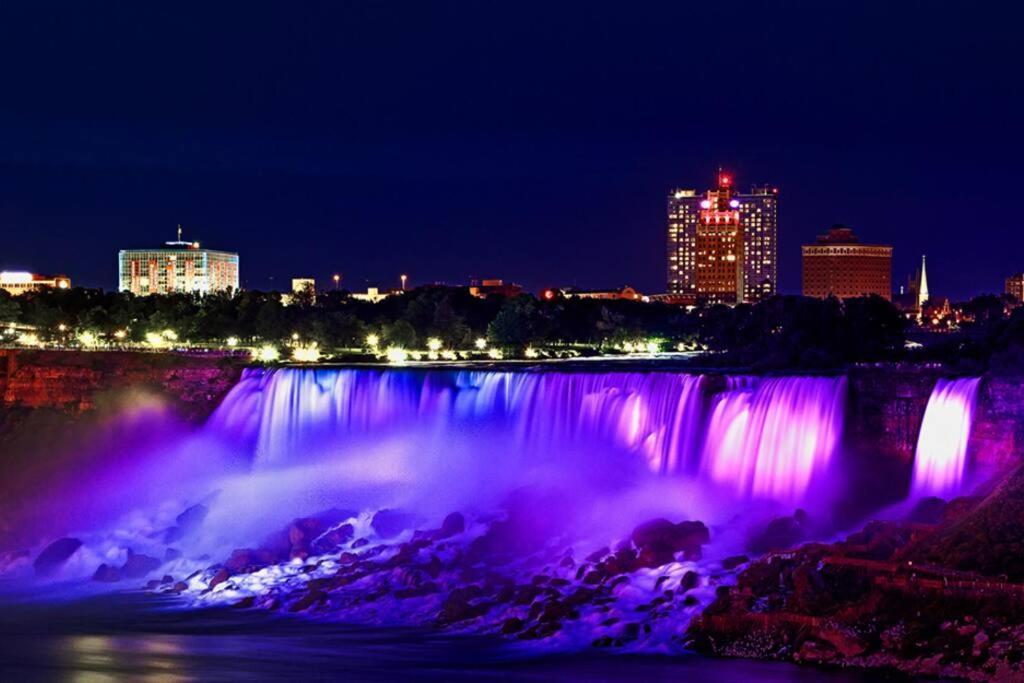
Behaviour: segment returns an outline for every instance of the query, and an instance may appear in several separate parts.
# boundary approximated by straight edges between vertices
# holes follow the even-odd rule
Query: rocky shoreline
[[[1024,537],[1024,473],[1017,471],[985,499],[959,499],[947,504],[935,499],[923,501],[906,522],[872,522],[839,544],[808,544],[791,551],[768,553],[740,574],[735,585],[719,589],[715,600],[692,622],[688,634],[695,649],[716,656],[770,659],[834,666],[895,670],[909,674],[982,681],[1024,680],[1024,586],[1019,554]]]

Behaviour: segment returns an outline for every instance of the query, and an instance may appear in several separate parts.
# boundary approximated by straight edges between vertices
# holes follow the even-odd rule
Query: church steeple
[[[917,306],[918,310],[922,309],[924,305],[929,299],[929,295],[926,268],[926,256],[922,254],[922,261],[918,280],[917,297]]]

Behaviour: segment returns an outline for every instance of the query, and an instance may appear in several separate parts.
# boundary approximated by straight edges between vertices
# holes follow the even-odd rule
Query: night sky
[[[707,188],[720,164],[734,172],[740,187],[769,182],[780,187],[781,290],[800,291],[799,245],[836,222],[850,224],[865,241],[895,244],[894,282],[900,283],[927,252],[932,293],[958,298],[1001,289],[1004,276],[1024,269],[1024,213],[1021,209],[1024,106],[1019,5],[931,2],[652,3],[648,2],[364,2],[201,3],[4,3],[0,10],[0,225],[0,268],[67,273],[78,284],[115,288],[117,249],[160,244],[182,223],[187,238],[241,253],[242,284],[248,288],[286,287],[290,277],[344,275],[348,288],[397,284],[398,273],[409,272],[411,284],[439,281],[463,285],[471,276],[500,277],[536,288],[555,284],[665,291],[665,196],[671,186]]]

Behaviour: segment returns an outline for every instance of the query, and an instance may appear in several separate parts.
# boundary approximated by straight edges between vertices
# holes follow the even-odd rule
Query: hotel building
[[[186,242],[181,240],[181,229],[179,225],[178,240],[169,242],[163,248],[120,250],[119,255],[119,290],[139,295],[182,293],[192,293],[205,294],[219,292],[235,292],[239,290],[239,257],[237,253],[201,248],[198,242]]]
[[[698,194],[694,189],[675,189],[670,192],[668,199],[668,294],[702,303],[723,303],[756,302],[775,295],[777,288],[777,243],[778,189],[770,186],[754,186],[749,193],[736,192],[731,174],[719,172],[717,189]]]
[[[892,247],[887,245],[875,245],[861,244],[851,228],[835,225],[825,234],[818,237],[815,244],[802,246],[803,295],[808,297],[823,298],[834,296],[840,299],[872,295],[877,295],[888,300],[892,300]]]

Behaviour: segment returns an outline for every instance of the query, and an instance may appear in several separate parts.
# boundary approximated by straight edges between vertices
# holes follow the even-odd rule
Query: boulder
[[[157,558],[152,557],[142,554],[136,554],[130,551],[124,566],[120,570],[124,578],[134,579],[141,578],[161,566],[162,561]]]
[[[119,581],[121,578],[121,572],[119,568],[104,563],[99,566],[95,572],[92,578],[93,581],[110,583]]]
[[[82,545],[82,541],[76,538],[65,537],[54,541],[43,550],[33,563],[35,573],[39,576],[49,576],[57,572],[64,564]]]
[[[685,560],[698,560],[701,556],[701,546],[710,541],[710,535],[706,526],[700,521],[686,521],[675,524],[663,518],[658,518],[647,522],[637,527],[630,536],[638,551],[638,566],[651,567],[663,565],[674,561],[676,553],[683,552]]]
[[[371,526],[380,538],[384,539],[388,539],[396,537],[404,531],[415,528],[417,524],[418,518],[411,513],[399,510],[387,509],[382,509],[375,514],[371,522]]]
[[[758,554],[766,553],[770,551],[788,550],[807,538],[808,526],[808,515],[802,510],[797,510],[793,516],[773,519],[762,532],[751,539],[749,546],[752,551]]]
[[[462,533],[465,529],[465,520],[463,516],[460,512],[453,512],[447,516],[443,521],[437,538],[447,538]]]

